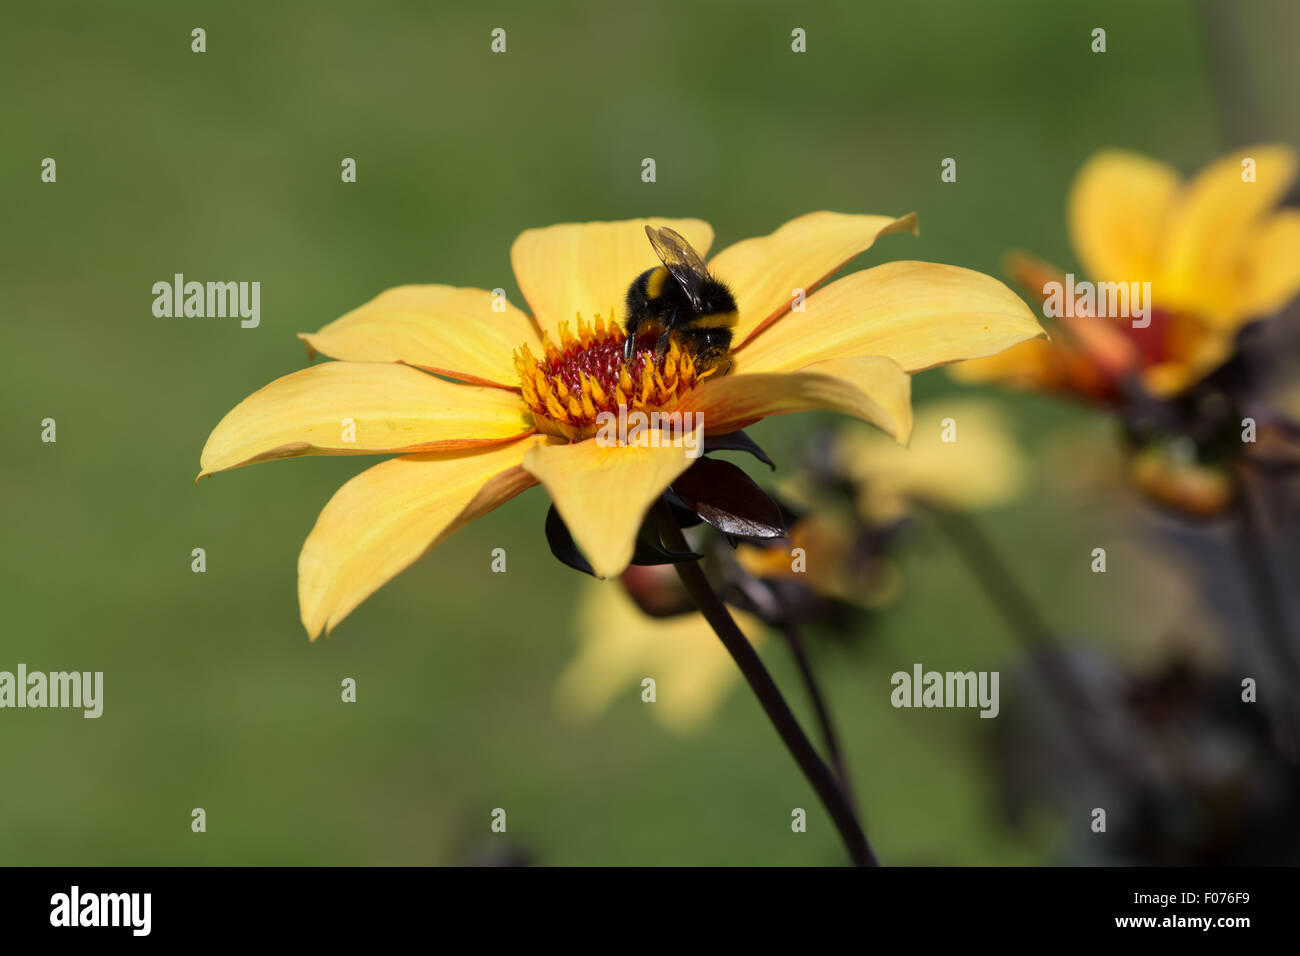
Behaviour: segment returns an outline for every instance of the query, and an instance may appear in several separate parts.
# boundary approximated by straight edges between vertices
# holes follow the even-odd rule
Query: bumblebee
[[[673,339],[683,350],[693,352],[700,370],[720,368],[724,375],[731,367],[729,351],[738,315],[736,302],[726,285],[710,275],[704,262],[685,238],[670,228],[656,228],[646,225],[646,233],[662,265],[645,271],[632,282],[626,297],[627,314],[624,325],[627,335],[624,350],[625,361],[631,362],[638,340],[656,337],[655,355],[662,356]]]

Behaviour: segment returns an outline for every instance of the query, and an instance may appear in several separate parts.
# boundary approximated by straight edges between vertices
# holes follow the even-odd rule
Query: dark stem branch
[[[1230,0],[1201,0],[1199,21],[1202,42],[1206,55],[1217,114],[1220,139],[1224,148],[1255,141],[1261,127],[1259,105],[1252,86],[1248,54],[1242,27],[1243,8]]]
[[[818,721],[824,741],[826,753],[842,790],[849,801],[853,799],[848,773],[833,722],[813,670],[799,630],[792,622],[787,620],[780,623],[780,627],[799,669]]]
[[[1289,686],[1289,692],[1278,696],[1277,701],[1291,701],[1281,705],[1286,712],[1278,715],[1282,720],[1274,729],[1279,735],[1277,742],[1293,754],[1300,749],[1300,709],[1295,702],[1300,688],[1300,657],[1296,645],[1296,632],[1285,594],[1277,577],[1278,561],[1268,528],[1268,518],[1263,500],[1264,490],[1256,476],[1244,466],[1236,474],[1238,522],[1235,537],[1244,579],[1251,596],[1251,604],[1255,611],[1258,631],[1264,642],[1266,654],[1273,659],[1278,672]]]
[[[729,580],[753,605],[765,622],[781,631],[800,671],[807,693],[814,708],[824,741],[825,748],[840,785],[849,801],[854,801],[846,766],[840,749],[836,732],[809,658],[800,630],[770,586],[742,569],[725,547],[719,545],[714,553],[725,567],[724,579]]]
[[[818,755],[759,658],[696,562],[688,561],[674,565],[679,577],[701,612],[733,658],[776,730],[831,817],[855,866],[877,866],[878,861],[844,793],[827,765]],[[662,500],[655,506],[663,543],[671,550],[687,551],[687,543],[668,506]]]

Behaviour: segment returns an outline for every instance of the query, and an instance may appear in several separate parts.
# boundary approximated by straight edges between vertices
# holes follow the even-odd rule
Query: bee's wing
[[[709,277],[706,265],[687,240],[669,227],[656,228],[646,225],[645,230],[657,255],[682,288],[695,309],[702,308],[701,287]]]

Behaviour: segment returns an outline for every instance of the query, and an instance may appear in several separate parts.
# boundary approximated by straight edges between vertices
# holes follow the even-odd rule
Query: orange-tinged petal
[[[619,445],[603,444],[595,438],[572,444],[537,445],[524,460],[523,467],[543,483],[576,543],[599,577],[609,577],[624,571],[633,555],[637,533],[651,505],[676,477],[696,461],[680,446],[651,447],[648,434],[643,431],[637,444]]]
[[[844,214],[822,211],[792,219],[769,235],[743,240],[721,251],[709,264],[710,271],[729,286],[737,301],[739,320],[734,330],[734,341],[738,348],[792,308],[796,288],[810,293],[851,260],[868,249],[879,236],[900,231],[917,232],[916,214],[900,217]]]
[[[287,375],[256,391],[229,412],[213,430],[202,452],[200,478],[221,471],[263,461],[296,456],[373,454],[456,448],[498,442],[522,436],[533,430],[533,418],[516,393],[499,389],[452,383],[401,364],[326,362]]]
[[[391,459],[367,469],[342,486],[322,510],[301,551],[298,564],[300,614],[310,639],[332,629],[365,599],[455,531],[536,483],[519,465],[528,452],[546,439],[535,435],[520,441],[451,452],[424,453]]]
[[[1093,155],[1083,166],[1072,184],[1067,202],[1068,224],[1073,247],[1088,277],[1095,281],[1156,281],[1158,248],[1161,232],[1180,187],[1181,177],[1173,167],[1141,155],[1119,150],[1106,150]]]
[[[1041,310],[1049,295],[1049,283],[1063,283],[1065,271],[1022,250],[1013,250],[1003,258],[1003,270],[1030,303]]]
[[[805,312],[789,312],[737,357],[738,366],[746,373],[795,370],[819,361],[856,356],[883,356],[894,360],[910,373],[951,362],[993,354],[1045,333],[1025,303],[1001,282],[973,270],[927,262],[899,261],[860,271],[833,282],[807,300]]]
[[[1285,209],[1266,218],[1248,237],[1242,259],[1244,274],[1242,293],[1232,318],[1239,321],[1271,315],[1291,302],[1300,291],[1300,210]]]
[[[955,380],[968,384],[996,383],[1020,388],[1045,390],[1064,387],[1068,384],[1065,366],[1065,356],[1055,344],[1044,339],[1033,339],[991,356],[957,363],[950,367],[949,372]]]
[[[1162,247],[1162,283],[1152,290],[1157,300],[1169,307],[1188,308],[1222,324],[1230,321],[1239,312],[1235,305],[1242,293],[1242,256],[1259,220],[1285,194],[1296,174],[1296,155],[1291,149],[1283,146],[1262,144],[1235,151],[1208,166],[1184,188],[1171,212]],[[1243,160],[1254,159],[1254,181],[1243,181]]]
[[[519,385],[512,358],[514,350],[524,344],[540,351],[540,340],[535,327],[526,314],[485,290],[437,285],[412,285],[392,288],[314,333],[299,334],[311,349],[340,360],[356,362],[402,362],[465,381],[515,388]]]
[[[589,321],[597,314],[623,319],[625,297],[632,281],[644,270],[660,264],[645,232],[646,225],[671,227],[688,240],[700,255],[705,257],[714,237],[711,225],[696,219],[644,218],[624,221],[565,224],[526,230],[515,241],[510,252],[516,280],[541,328],[556,339],[560,322],[568,322],[572,327],[578,312]]]
[[[1075,318],[1058,333],[1058,340],[1072,339],[1075,350],[1096,368],[1103,377],[1116,380],[1139,367],[1141,363],[1141,352],[1136,342],[1121,324],[1111,318],[1084,317]]]
[[[1110,321],[1099,319],[1076,319],[1071,326],[1058,332],[1055,340],[1035,339],[1026,341],[995,355],[954,364],[948,369],[954,380],[968,384],[996,383],[1007,387],[1061,393],[1092,402],[1104,403],[1115,399],[1121,383],[1119,377],[1135,369],[1118,367],[1113,361],[1103,365],[1104,355],[1090,352],[1084,344],[1090,332],[1101,339],[1105,329],[1100,323]]]
[[[910,378],[893,360],[875,356],[835,359],[812,364],[795,372],[748,373],[743,353],[736,361],[737,373],[706,381],[681,399],[677,407],[701,415],[708,434],[720,434],[735,430],[764,417],[809,410],[831,410],[861,418],[900,441],[906,441],[911,431]]]

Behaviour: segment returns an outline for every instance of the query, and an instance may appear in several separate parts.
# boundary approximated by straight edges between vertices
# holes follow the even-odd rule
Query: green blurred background
[[[601,723],[575,728],[552,714],[552,683],[573,653],[577,576],[550,558],[541,531],[547,500],[538,488],[454,537],[364,604],[328,639],[309,645],[297,618],[296,555],[320,508],[362,461],[316,458],[263,465],[192,484],[207,432],[244,395],[307,361],[294,333],[315,329],[394,284],[440,282],[516,291],[507,251],[519,230],[555,222],[653,215],[701,216],[715,224],[718,248],[815,209],[920,215],[922,236],[885,239],[854,267],[895,258],[928,258],[997,273],[1003,251],[1018,246],[1070,266],[1063,205],[1071,174],[1099,146],[1127,146],[1192,170],[1250,135],[1296,142],[1295,4],[965,2],[498,4],[461,12],[431,3],[83,4],[60,1],[1,5],[0,266],[4,340],[0,669],[105,671],[105,715],[86,721],[76,711],[0,711],[0,862],[8,864],[450,864],[505,843],[543,864],[806,864],[844,860],[831,826],[747,690],[736,688],[711,726],[685,739],[661,728],[631,685]],[[980,721],[969,711],[892,711],[888,675],[915,660],[939,669],[998,669],[1013,651],[996,614],[939,537],[906,552],[906,594],[858,651],[819,651],[870,834],[887,863],[1023,864],[1057,860],[1064,825],[1058,814],[1015,832],[1001,823]],[[1143,638],[1121,576],[1086,573],[1096,520],[1063,507],[1044,468],[1030,496],[983,521],[1060,627],[1120,646]],[[235,320],[154,318],[151,285],[180,271],[193,278],[261,281],[262,326],[243,331]],[[1055,401],[1002,397],[1025,447],[1041,459],[1059,428],[1106,428]],[[750,431],[770,451],[792,461],[809,417],[766,421]],[[768,665],[805,714],[790,661],[769,646]],[[916,379],[918,400],[957,389],[940,371]],[[790,833],[792,806],[809,808],[809,834]],[[508,836],[489,835],[492,808],[508,809]],[[509,573],[488,573],[491,548],[508,549]],[[489,31],[508,30],[508,53],[489,53]],[[357,158],[358,183],[340,183],[341,158]],[[358,680],[358,703],[339,702],[342,678]],[[1108,30],[1108,53],[1089,52],[1094,26]],[[58,183],[40,183],[42,158],[57,159]],[[957,158],[958,182],[940,183],[942,158]],[[57,419],[57,444],[39,441],[42,418]],[[207,53],[190,52],[191,28],[207,29]],[[807,30],[807,54],[790,53],[792,28]],[[191,808],[206,808],[207,833],[190,832]],[[207,549],[207,573],[190,572],[193,547]],[[644,156],[657,159],[657,183],[640,182]]]

